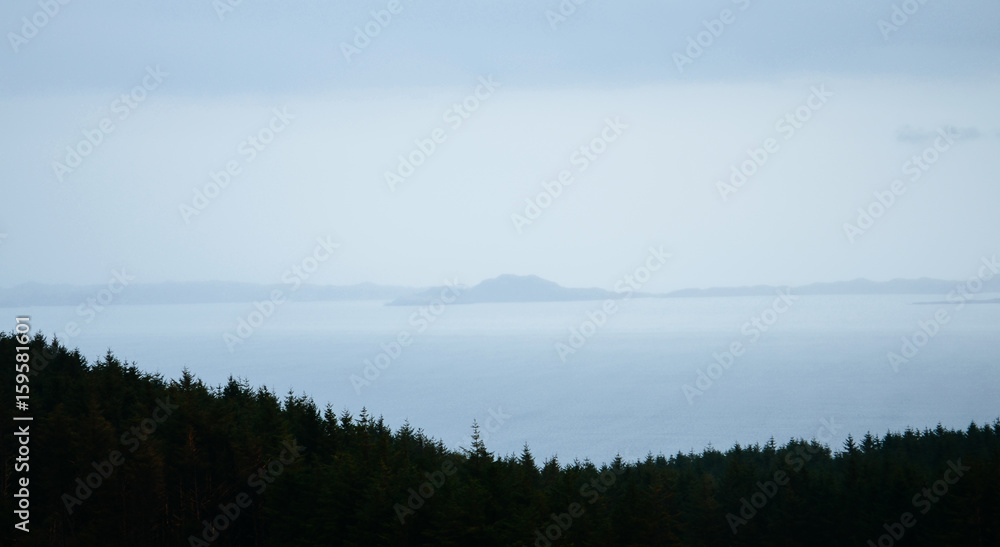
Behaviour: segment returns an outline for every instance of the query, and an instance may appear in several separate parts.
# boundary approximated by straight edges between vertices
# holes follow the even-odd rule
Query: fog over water
[[[291,302],[283,304],[251,337],[229,348],[220,333],[237,331],[236,317],[254,309],[249,303],[164,306],[110,306],[72,337],[62,331],[67,321],[82,321],[72,307],[27,308],[40,331],[53,334],[94,362],[111,347],[120,358],[137,362],[141,368],[176,379],[186,366],[211,385],[224,384],[231,374],[267,386],[281,396],[291,390],[312,396],[319,405],[357,413],[364,406],[397,429],[407,420],[453,447],[468,446],[473,419],[483,427],[488,447],[501,454],[518,453],[526,442],[537,456],[608,461],[618,453],[630,459],[715,446],[814,437],[825,419],[839,426],[833,439],[820,439],[838,446],[846,436],[935,426],[964,427],[973,420],[981,424],[995,419],[1000,305],[912,305],[925,296],[803,296],[770,315],[777,297],[645,299],[626,301],[593,333],[582,325],[601,310],[602,302],[452,305],[425,325],[412,307],[388,307],[379,302]],[[906,355],[904,337],[917,352],[904,363],[892,364],[887,354]],[[574,328],[586,341],[570,353],[559,353],[558,343],[571,348]],[[409,346],[392,348],[403,331],[411,337]],[[934,328],[934,316],[943,310],[949,321]],[[740,356],[726,355],[735,342],[743,346]]]

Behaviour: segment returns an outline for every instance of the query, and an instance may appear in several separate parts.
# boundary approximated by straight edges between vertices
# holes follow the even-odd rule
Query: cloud
[[[918,128],[907,125],[902,127],[897,130],[897,140],[900,142],[919,144],[929,142],[936,138],[939,134],[939,130],[943,129],[951,134],[953,138],[964,140],[977,140],[983,135],[977,127],[960,127],[952,125],[947,125],[937,128]]]
[[[877,23],[892,16],[892,4],[875,5],[869,0],[847,0],[835,3],[805,3],[798,0],[721,0],[706,5],[675,1],[630,0],[582,3],[554,29],[546,15],[561,4],[523,0],[404,0],[402,11],[387,17],[388,0],[343,3],[272,1],[260,3],[242,2],[220,19],[209,2],[189,0],[166,3],[113,0],[99,3],[70,4],[17,51],[0,51],[1,92],[31,95],[39,91],[124,86],[146,65],[158,63],[178,72],[171,89],[196,94],[236,94],[461,84],[471,74],[500,73],[513,85],[622,85],[716,80],[771,81],[820,72],[848,75],[901,74],[935,79],[976,77],[1000,71],[1000,3],[977,0],[959,4],[927,3],[886,41]],[[6,3],[0,7],[0,19],[6,32],[22,33],[23,21],[39,9],[36,4]],[[674,54],[687,51],[693,38],[710,44],[681,75],[675,67]],[[360,52],[345,60],[344,44]],[[732,23],[718,23],[726,10]]]

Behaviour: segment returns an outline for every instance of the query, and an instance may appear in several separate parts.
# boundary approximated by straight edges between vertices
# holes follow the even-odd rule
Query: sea
[[[609,462],[618,455],[629,460],[745,445],[813,438],[839,451],[847,437],[933,427],[967,428],[971,422],[989,423],[1000,417],[1000,304],[920,303],[944,298],[925,295],[770,296],[665,298],[636,298],[631,300],[453,305],[425,307],[389,306],[380,301],[283,302],[272,307],[250,303],[154,305],[48,306],[0,309],[12,329],[15,315],[30,315],[33,331],[55,336],[94,363],[108,352],[147,371],[175,380],[185,367],[211,387],[236,376],[283,396],[289,393],[311,396],[319,408],[358,415],[363,408],[395,430],[405,423],[456,450],[470,447],[473,422],[477,424],[487,449],[501,456],[519,454],[526,444],[537,460]]]

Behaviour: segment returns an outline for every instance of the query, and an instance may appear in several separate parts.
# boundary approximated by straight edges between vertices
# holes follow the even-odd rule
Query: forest
[[[392,427],[367,409],[335,411],[332,403],[321,408],[307,395],[279,395],[237,377],[220,386],[207,385],[186,369],[178,379],[167,379],[108,354],[96,363],[42,335],[18,341],[13,333],[0,333],[0,359],[3,363],[3,493],[4,545],[253,546],[689,546],[1000,545],[1000,418],[990,424],[971,423],[964,431],[942,428],[867,433],[833,448],[811,438],[668,455],[651,453],[638,461],[536,461],[528,445],[518,454],[495,454],[481,439],[473,422],[469,448],[451,448],[407,422]],[[29,353],[30,410],[15,413],[16,354]],[[30,519],[19,529],[20,479],[30,479]],[[18,429],[30,426],[30,468],[19,467]],[[13,415],[32,415],[31,422],[13,421]]]

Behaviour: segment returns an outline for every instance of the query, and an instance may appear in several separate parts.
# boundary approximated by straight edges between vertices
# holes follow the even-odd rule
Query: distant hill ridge
[[[213,281],[209,282],[171,282],[148,284],[133,283],[125,287],[117,287],[113,302],[123,304],[180,304],[203,303],[236,303],[251,302],[268,298],[273,290],[281,290],[285,296],[297,301],[380,300],[390,300],[415,292],[413,287],[388,286],[366,283],[344,286],[302,284],[293,291],[290,284],[269,285],[246,283]],[[0,306],[56,305],[78,305],[108,289],[107,285],[76,286],[72,285],[49,285],[31,283],[0,290]]]
[[[470,288],[464,288],[455,303],[463,304],[509,302],[507,303],[526,302],[580,301],[622,298],[620,294],[597,288],[567,288],[534,275],[522,276],[507,274],[486,280]],[[423,305],[434,301],[440,295],[440,288],[434,288],[422,292],[393,300],[387,305]]]
[[[131,283],[114,294],[114,303],[139,305],[153,304],[232,303],[250,302],[267,298],[273,290],[282,290],[285,296],[294,301],[335,301],[368,300],[387,301],[388,306],[426,305],[439,296],[443,287],[420,288],[363,283],[345,286],[303,284],[293,291],[291,286],[214,281],[210,282],[173,282],[149,284]],[[624,298],[624,294],[597,288],[568,288],[535,275],[517,275],[505,274],[470,287],[462,285],[457,304],[585,301]],[[918,279],[897,279],[881,282],[859,279],[849,281],[816,283],[791,288],[793,293],[803,295],[854,295],[897,294],[934,295],[940,300],[964,283],[936,279],[922,278]],[[35,306],[72,306],[81,304],[106,290],[107,286],[95,285],[85,286],[28,283],[0,290],[0,307]],[[719,297],[769,295],[780,287],[767,285],[679,290],[660,294],[635,292],[630,296],[638,298]],[[984,282],[976,294],[1000,292],[1000,275]],[[997,303],[993,300],[983,300],[988,303]]]

